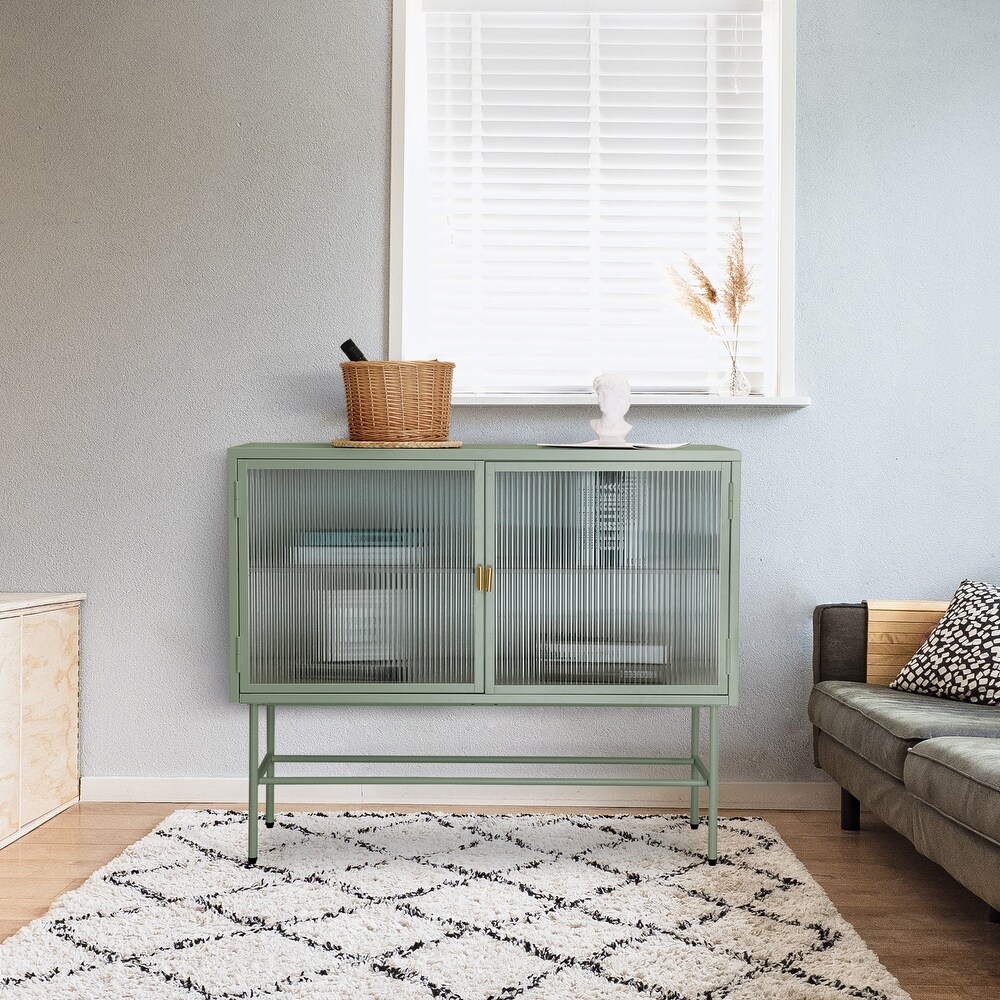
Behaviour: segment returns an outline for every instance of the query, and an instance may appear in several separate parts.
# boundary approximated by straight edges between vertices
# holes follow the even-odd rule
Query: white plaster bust
[[[629,381],[620,375],[605,373],[594,378],[593,386],[601,412],[601,417],[590,421],[590,426],[598,434],[597,444],[607,446],[620,446],[625,444],[624,438],[633,427],[623,419],[629,410],[631,393]]]

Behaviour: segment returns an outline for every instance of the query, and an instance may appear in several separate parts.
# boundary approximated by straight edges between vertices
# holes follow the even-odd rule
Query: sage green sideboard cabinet
[[[274,824],[274,787],[281,783],[440,782],[679,785],[691,788],[691,824],[699,825],[698,788],[709,788],[709,861],[716,860],[718,706],[735,703],[737,695],[739,452],[711,445],[637,451],[517,446],[469,446],[453,449],[341,449],[315,444],[250,444],[229,449],[230,503],[231,697],[250,706],[250,809],[255,817],[259,787],[266,788],[265,823]],[[439,756],[278,755],[274,748],[276,705],[353,704],[628,705],[690,708],[691,752],[686,758],[511,757]],[[634,764],[682,771],[681,777],[419,776],[277,775],[277,764],[396,763]],[[709,711],[708,760],[701,755],[701,708]],[[266,708],[266,753],[258,755],[259,706]],[[257,859],[257,822],[249,822],[248,857]]]

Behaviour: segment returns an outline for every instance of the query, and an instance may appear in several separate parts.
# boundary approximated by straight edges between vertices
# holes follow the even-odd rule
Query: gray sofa
[[[816,763],[841,786],[841,827],[850,830],[860,829],[860,806],[870,810],[913,843],[919,852],[944,867],[955,879],[988,903],[990,920],[1000,920],[1000,707],[955,702],[866,684],[867,610],[864,604],[830,604],[817,607],[814,614],[814,685],[809,702],[809,716],[814,726]]]

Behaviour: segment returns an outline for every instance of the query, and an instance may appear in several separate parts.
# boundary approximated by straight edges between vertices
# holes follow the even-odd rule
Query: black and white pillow
[[[963,580],[943,617],[890,686],[895,689],[955,700],[988,705],[1000,705],[1000,586]]]

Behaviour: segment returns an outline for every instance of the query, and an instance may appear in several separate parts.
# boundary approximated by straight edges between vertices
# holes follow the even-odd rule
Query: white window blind
[[[399,268],[394,356],[454,360],[456,393],[557,393],[587,390],[595,374],[610,370],[627,376],[636,391],[712,393],[729,362],[723,347],[677,307],[665,267],[682,266],[687,252],[721,285],[728,238],[735,218],[741,218],[755,279],[754,300],[743,315],[738,360],[756,393],[773,393],[776,367],[775,235],[769,223],[765,99],[769,60],[763,0],[631,0],[406,0],[402,187],[396,182],[394,197],[402,197],[394,267]]]

